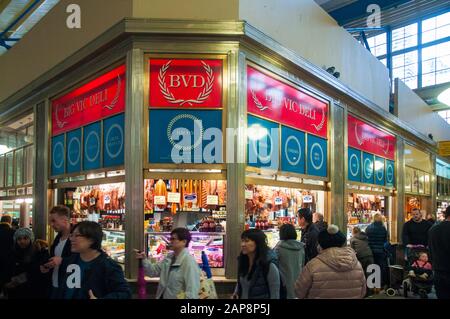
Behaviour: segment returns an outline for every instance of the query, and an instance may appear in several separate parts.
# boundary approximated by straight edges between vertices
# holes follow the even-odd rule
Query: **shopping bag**
[[[215,287],[215,285],[212,279],[213,278],[208,278],[205,272],[201,270],[200,282],[200,286],[199,299],[218,299],[217,293]]]

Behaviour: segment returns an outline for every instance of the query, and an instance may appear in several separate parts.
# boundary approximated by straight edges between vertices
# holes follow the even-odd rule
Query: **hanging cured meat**
[[[209,181],[202,181],[201,186],[201,207],[203,208],[207,208],[207,196],[209,193],[210,184]]]
[[[165,182],[161,179],[159,179],[157,183],[155,185],[155,193],[154,191],[155,196],[165,196],[167,199],[167,190]],[[166,208],[166,205],[157,205],[158,207],[163,209]]]
[[[153,209],[153,188],[154,180],[152,179],[148,180],[145,180],[144,191],[144,210],[148,211],[152,211]]]
[[[124,209],[125,207],[125,185],[126,184],[122,183],[120,185],[119,183],[118,195],[119,205],[119,209]]]
[[[118,190],[117,188],[113,188],[111,191],[111,209],[113,210],[117,210],[119,209],[118,194]]]
[[[226,181],[218,181],[217,186],[218,204],[221,205],[226,205],[226,192],[227,190],[226,185]]]
[[[103,210],[104,208],[104,193],[100,190],[98,190],[97,195],[97,199],[96,208],[99,210]]]
[[[172,215],[175,215],[177,212],[177,205],[176,203],[172,203],[171,206],[171,211]],[[171,192],[176,192],[176,180],[172,180],[170,181],[171,187]]]

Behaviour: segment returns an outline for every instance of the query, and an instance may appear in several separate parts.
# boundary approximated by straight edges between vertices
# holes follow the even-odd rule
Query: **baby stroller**
[[[388,273],[388,277],[389,287],[385,291],[386,295],[390,297],[394,297],[396,295],[400,295],[403,287],[403,282],[405,277],[404,272],[404,267],[401,265],[393,264],[394,260],[393,248],[391,245],[387,245],[385,249],[387,256]]]
[[[412,247],[408,251],[407,255],[406,268],[406,278],[403,282],[403,288],[404,296],[407,297],[409,293],[418,294],[420,298],[424,299],[428,298],[428,294],[431,292],[433,284],[433,275],[431,270],[427,270],[420,268],[416,268],[412,266],[419,258],[421,253],[427,253],[429,256],[429,252],[427,248],[421,245],[417,245]]]

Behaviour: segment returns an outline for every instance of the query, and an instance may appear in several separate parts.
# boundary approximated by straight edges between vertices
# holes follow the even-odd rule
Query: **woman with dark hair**
[[[63,259],[59,272],[58,278],[59,282],[56,297],[58,299],[127,299],[131,298],[131,293],[127,281],[125,280],[122,268],[102,250],[103,231],[99,224],[91,221],[83,221],[74,226],[70,237],[72,256]]]
[[[283,224],[280,228],[279,232],[280,240],[274,249],[274,250],[278,257],[278,262],[281,279],[280,299],[294,299],[296,298],[294,285],[301,272],[304,265],[305,257],[305,253],[304,244],[297,240],[297,234],[295,228],[292,224]]]
[[[153,263],[146,258],[145,252],[140,252],[136,249],[136,258],[143,259],[143,264],[146,274],[152,277],[160,277],[156,295],[156,299],[199,299],[200,287],[200,268],[194,257],[190,255],[188,248],[191,238],[190,232],[185,228],[175,228],[170,235],[170,248],[173,252],[168,255],[164,260],[158,263]]]
[[[9,299],[29,299],[46,298],[48,293],[48,287],[47,283],[49,276],[40,272],[40,265],[46,262],[49,257],[48,246],[46,242],[41,240],[34,241],[34,234],[29,228],[19,228],[14,234],[13,239],[14,245],[11,262],[9,266],[10,274],[9,282],[5,284],[6,291]]]
[[[276,263],[276,255],[269,248],[267,244],[267,238],[263,231],[256,229],[250,229],[243,232],[241,236],[241,253],[238,258],[238,279],[233,298],[238,299],[280,299],[280,275]]]

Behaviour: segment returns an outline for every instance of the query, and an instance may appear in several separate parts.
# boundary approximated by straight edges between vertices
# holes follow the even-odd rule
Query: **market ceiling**
[[[367,12],[368,5],[375,4],[380,5],[381,11],[381,28],[393,28],[400,27],[417,20],[447,10],[450,6],[450,0],[315,0],[327,13],[335,19],[338,24],[346,29],[356,37],[360,36],[360,29],[364,29],[366,38],[385,31],[383,29],[377,30],[367,30],[367,19],[370,13]],[[438,102],[437,97],[444,89],[448,87],[448,83],[422,88],[414,90],[434,111],[448,109],[448,106]]]
[[[4,53],[15,44],[57,4],[60,0],[0,0],[0,55]]]

